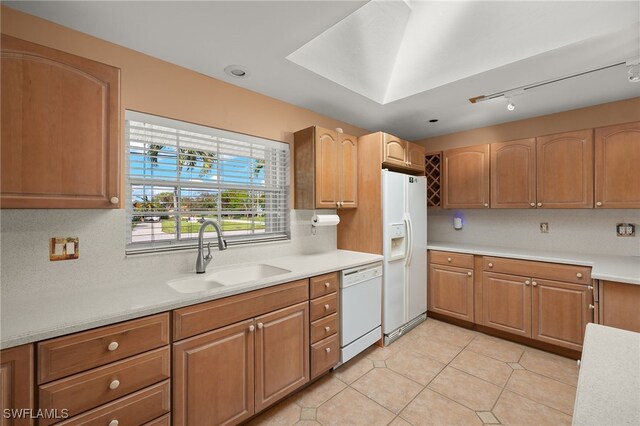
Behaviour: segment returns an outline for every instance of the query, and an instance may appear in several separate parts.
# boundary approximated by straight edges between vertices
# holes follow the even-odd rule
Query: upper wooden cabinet
[[[536,208],[536,143],[535,138],[530,138],[508,142],[490,144],[491,158],[491,208]]]
[[[631,123],[595,129],[595,208],[640,208],[640,122]]]
[[[545,136],[537,138],[537,208],[593,208],[593,129]]]
[[[383,165],[393,168],[407,169],[423,173],[425,168],[425,150],[422,146],[401,139],[386,133],[382,133],[382,157]]]
[[[489,144],[447,150],[443,152],[443,166],[442,170],[443,190],[443,208],[489,208],[489,191],[490,183],[489,166]]]
[[[120,123],[119,98],[120,70],[107,65],[15,38],[3,34],[1,40],[1,110],[1,194],[2,208],[116,208],[121,205],[120,186]]]
[[[295,209],[324,209],[353,208],[357,207],[357,138],[349,135],[339,134],[335,131],[315,126],[296,132],[294,137]]]
[[[3,416],[4,410],[16,409],[34,409],[34,354],[33,345],[28,344],[0,351],[0,425],[5,426],[24,426],[34,424],[33,420],[27,417],[10,419]]]

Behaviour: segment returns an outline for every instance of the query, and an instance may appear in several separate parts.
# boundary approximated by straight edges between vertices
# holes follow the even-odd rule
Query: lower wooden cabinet
[[[640,285],[628,284],[610,281],[601,280],[599,287],[599,323],[604,325],[628,330],[636,332],[640,332]]]
[[[530,279],[519,276],[484,272],[482,286],[482,325],[525,337],[531,337],[531,302]]]
[[[433,264],[429,267],[428,304],[428,310],[472,322],[474,321],[474,296],[473,271],[469,269]]]
[[[33,425],[33,420],[26,418],[20,418],[8,419],[3,416],[4,410],[19,409],[34,409],[34,354],[33,345],[29,344],[0,351],[0,426],[16,426]]]

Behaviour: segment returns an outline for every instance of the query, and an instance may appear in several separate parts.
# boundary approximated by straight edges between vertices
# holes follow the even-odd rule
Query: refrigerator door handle
[[[413,230],[410,216],[407,214],[404,220],[407,231],[406,230],[407,235],[406,239],[407,243],[407,247],[405,251],[406,255],[405,260],[405,266],[409,266],[411,262],[413,249]]]

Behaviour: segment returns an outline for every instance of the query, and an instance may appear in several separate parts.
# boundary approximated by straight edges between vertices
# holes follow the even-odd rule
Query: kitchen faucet
[[[205,228],[209,225],[211,225],[216,229],[218,240],[218,247],[220,251],[227,249],[227,243],[222,237],[222,232],[219,226],[215,221],[211,220],[207,220],[203,222],[199,231],[198,240],[198,251],[196,265],[196,273],[205,273],[207,265],[208,265],[212,258],[210,247],[210,242],[207,243],[207,248],[208,252],[206,256],[204,255],[203,250],[203,241]]]

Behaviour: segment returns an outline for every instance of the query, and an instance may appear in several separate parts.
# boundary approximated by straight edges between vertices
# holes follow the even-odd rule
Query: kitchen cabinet
[[[330,209],[357,208],[357,181],[358,177],[357,150],[357,138],[319,127],[315,126],[296,132],[294,137],[295,209]]]
[[[531,337],[531,302],[530,279],[520,276],[483,272],[483,284],[482,305],[483,319],[482,325],[525,337]]]
[[[445,150],[443,154],[442,176],[443,186],[442,202],[444,208],[488,208],[490,200],[490,176],[489,171],[490,153],[488,144]]]
[[[173,425],[238,424],[300,387],[309,381],[310,372],[309,349],[309,280],[297,281],[174,310],[174,339],[180,339],[173,343]]]
[[[120,139],[120,69],[2,34],[1,44],[2,70],[1,76],[2,108],[0,193],[2,208],[117,208],[121,206]]]
[[[8,419],[3,416],[4,410],[17,409],[34,409],[34,350],[33,345],[28,344],[7,349],[0,351],[0,425],[5,426],[19,426],[34,425],[33,419],[23,418]]]
[[[423,174],[425,167],[425,152],[424,147],[401,139],[386,133],[381,133],[382,141],[382,161],[383,165],[392,168],[407,169]]]
[[[628,284],[604,280],[600,280],[599,285],[599,323],[607,326],[620,328],[640,333],[640,285]]]
[[[312,337],[310,351],[310,373],[311,379],[315,379],[335,366],[340,359],[339,326],[340,322],[339,311],[339,273],[335,272],[310,278],[311,297],[310,304],[310,326]]]
[[[473,255],[431,251],[429,255],[430,259],[428,286],[428,310],[434,312],[471,322],[474,322],[474,285],[473,262]]]
[[[490,180],[491,208],[536,208],[536,143],[535,138],[499,143],[490,144]]]
[[[595,208],[640,208],[640,122],[630,123],[605,127],[595,129]]]
[[[537,189],[537,200],[536,207],[541,208],[593,208],[593,171],[594,165],[593,154],[594,150],[593,129],[580,131],[570,132],[540,137],[536,139]]]

